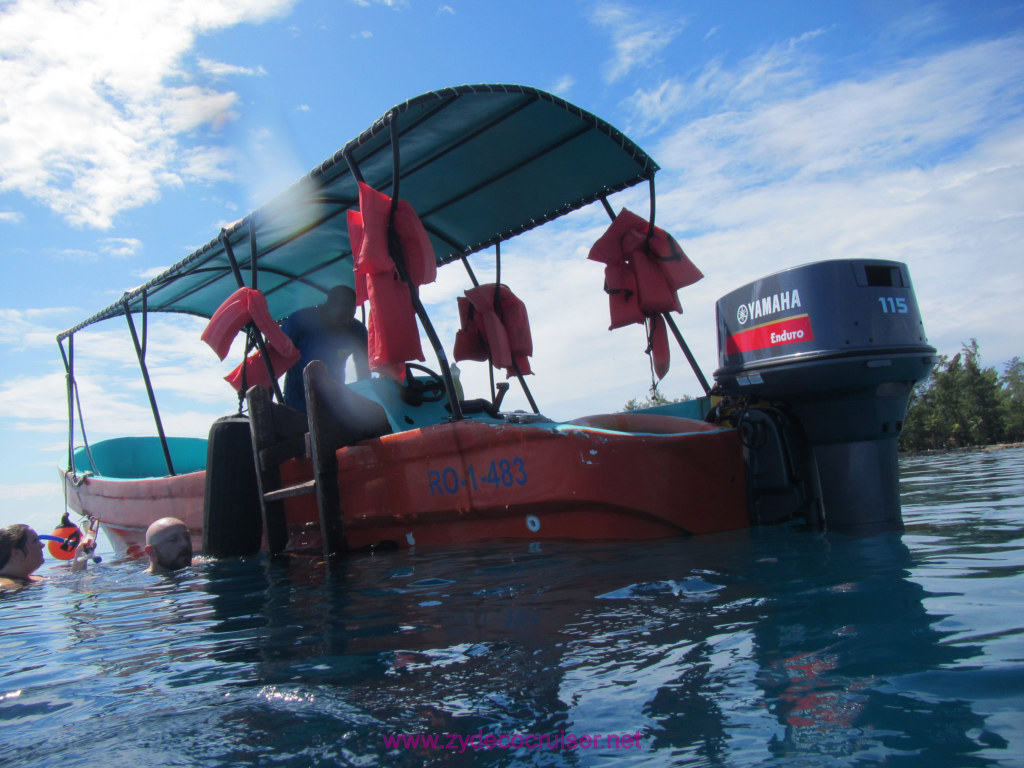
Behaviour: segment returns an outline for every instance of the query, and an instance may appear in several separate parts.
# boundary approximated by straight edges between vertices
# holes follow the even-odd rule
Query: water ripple
[[[1024,707],[1024,621],[1019,617],[1024,575],[1024,450],[903,458],[902,479],[906,534],[863,537],[824,536],[792,526],[650,543],[486,545],[466,550],[379,553],[337,563],[272,563],[261,557],[201,562],[170,578],[147,575],[138,561],[110,559],[81,575],[47,565],[47,583],[0,599],[0,718],[7,750],[0,765],[37,766],[146,766],[599,765],[613,759],[643,765],[850,765],[967,766],[1024,764],[1024,735],[1018,714]],[[544,736],[557,740],[568,735],[612,734],[618,748],[482,747],[485,736]],[[456,734],[463,748],[385,744],[398,734]]]

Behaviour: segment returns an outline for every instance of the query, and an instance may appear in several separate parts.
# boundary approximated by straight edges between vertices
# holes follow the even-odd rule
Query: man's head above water
[[[165,573],[177,570],[190,565],[192,560],[191,536],[187,527],[182,521],[172,517],[164,517],[152,523],[147,530],[145,551],[150,559],[150,573]]]

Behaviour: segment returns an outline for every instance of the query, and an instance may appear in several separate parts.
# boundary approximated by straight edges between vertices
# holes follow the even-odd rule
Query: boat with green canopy
[[[119,551],[138,552],[147,524],[164,515],[185,519],[200,547],[213,555],[315,551],[329,557],[364,548],[468,543],[486,539],[639,539],[713,532],[794,519],[820,524],[899,524],[899,501],[892,491],[896,443],[910,388],[932,364],[906,265],[873,259],[821,262],[771,275],[719,301],[719,366],[713,390],[699,370],[675,322],[679,289],[702,277],[674,239],[655,224],[655,162],[629,138],[593,114],[540,89],[510,85],[473,85],[428,92],[394,107],[283,194],[236,222],[178,263],[57,337],[68,373],[69,439],[67,466],[61,469],[70,508],[99,521]],[[689,361],[706,396],[688,403],[556,422],[543,416],[527,385],[532,347],[527,310],[500,278],[501,243],[588,205],[602,205],[612,222],[589,256],[603,264],[613,326],[643,323],[656,371],[663,376],[671,336]],[[246,354],[232,377],[240,397],[238,415],[215,421],[207,439],[166,436],[146,363],[147,319],[154,313],[181,313],[212,319],[204,336],[215,348],[243,325]],[[76,444],[75,334],[101,321],[126,320],[153,411],[156,436]],[[317,361],[305,367],[306,411],[282,404],[278,322],[299,308],[318,304],[338,284],[350,284],[369,311],[371,378],[346,384],[332,379]],[[461,325],[453,358],[478,360],[508,376],[480,397],[466,398],[452,372],[452,361],[419,296],[419,289],[439,268],[464,269],[473,287],[458,297]],[[843,500],[853,485],[838,469],[851,464],[881,479],[870,498]],[[646,184],[651,202],[644,216],[612,207],[613,194]],[[503,398],[510,385],[522,388],[531,411],[504,411]],[[491,250],[499,273],[483,281],[473,256]],[[873,328],[871,337],[849,338],[848,323],[862,316]],[[423,366],[422,339],[437,362]]]

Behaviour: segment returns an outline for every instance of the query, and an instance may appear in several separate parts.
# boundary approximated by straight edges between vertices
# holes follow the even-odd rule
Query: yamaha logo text
[[[783,291],[739,306],[737,310],[737,320],[740,325],[746,324],[749,320],[763,317],[801,307],[800,297],[797,288],[790,291]]]

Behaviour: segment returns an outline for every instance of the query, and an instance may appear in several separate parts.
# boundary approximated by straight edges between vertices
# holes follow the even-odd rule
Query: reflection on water
[[[234,765],[596,765],[611,759],[650,765],[870,765],[971,766],[1024,764],[1019,713],[1024,707],[1020,603],[1024,562],[1024,450],[904,459],[905,534],[854,538],[786,528],[645,544],[497,544],[462,550],[381,553],[336,564],[271,562],[263,558],[204,562],[170,578],[145,574],[139,561],[116,561],[77,575],[52,567],[47,584],[0,600],[0,718],[7,750],[0,751],[0,765]],[[485,736],[567,735],[640,733],[617,748],[481,748]],[[386,746],[384,738],[403,734],[480,734],[475,747]]]

